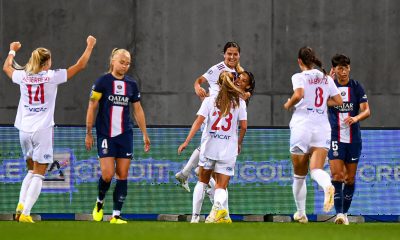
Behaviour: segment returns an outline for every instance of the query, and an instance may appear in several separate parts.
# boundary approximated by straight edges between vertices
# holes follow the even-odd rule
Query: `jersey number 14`
[[[45,99],[44,98],[44,84],[40,84],[36,85],[27,85],[28,90],[29,104],[44,104]]]

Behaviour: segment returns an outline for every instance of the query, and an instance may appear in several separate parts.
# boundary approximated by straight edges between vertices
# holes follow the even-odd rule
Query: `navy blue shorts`
[[[361,156],[362,144],[361,142],[357,143],[343,143],[336,141],[331,141],[331,146],[328,155],[329,160],[332,160],[337,159],[342,160],[346,163],[358,163],[360,156]]]
[[[127,131],[115,137],[109,137],[101,134],[97,134],[97,144],[98,154],[99,158],[109,157],[122,158],[126,158],[131,159],[133,156],[133,131]]]

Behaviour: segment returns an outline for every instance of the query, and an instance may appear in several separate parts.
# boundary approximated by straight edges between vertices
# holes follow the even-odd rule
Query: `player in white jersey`
[[[298,57],[298,63],[302,72],[292,75],[292,81],[294,93],[291,98],[284,104],[284,108],[288,110],[293,107],[295,108],[290,124],[290,150],[294,170],[293,193],[296,204],[297,211],[294,215],[294,220],[303,223],[308,222],[305,210],[306,196],[307,192],[305,179],[308,172],[308,166],[310,169],[311,178],[317,182],[322,188],[325,194],[324,205],[324,211],[329,212],[333,206],[333,199],[334,191],[329,174],[323,170],[324,163],[330,146],[330,138],[331,130],[327,115],[327,105],[333,106],[342,104],[342,100],[340,93],[331,77],[327,75],[323,68],[323,72],[313,68],[316,66],[322,69],[322,63],[315,55],[314,51],[309,47],[304,47],[299,50]]]
[[[247,129],[247,119],[246,104],[239,96],[244,93],[233,84],[233,74],[225,72],[220,75],[219,81],[221,89],[218,95],[205,98],[197,114],[198,116],[193,125],[184,143],[182,143],[178,149],[178,155],[186,148],[190,141],[199,129],[202,123],[206,120],[206,127],[203,132],[200,154],[203,156],[200,160],[199,166],[199,180],[196,185],[194,192],[204,192],[214,170],[216,183],[215,187],[214,204],[206,222],[219,222],[225,218],[229,210],[225,208],[227,199],[227,194],[226,190],[229,182],[230,177],[234,175],[234,171],[236,158],[240,151],[242,142]],[[238,137],[238,128],[240,123],[240,132]]]
[[[230,72],[236,74],[240,73],[244,71],[239,62],[240,58],[240,46],[235,42],[227,42],[224,47],[223,52],[225,60],[213,66],[205,73],[201,76],[196,79],[194,84],[194,88],[197,96],[199,96],[201,100],[208,96],[215,96],[218,94],[219,90],[218,80],[221,73],[225,71]],[[197,167],[199,160],[200,148],[196,148],[189,159],[184,168],[175,175],[177,180],[179,181],[181,185],[186,191],[191,192],[188,184],[188,178],[193,168]],[[200,86],[207,82],[209,85],[209,90],[208,94],[205,89]],[[251,96],[251,93],[246,93],[243,97],[245,100]],[[206,127],[203,124],[202,128]]]
[[[15,55],[22,45],[18,42],[12,42],[10,45],[10,51],[8,56],[3,65],[3,70],[12,81],[20,86],[20,97],[17,115],[15,122],[15,126],[19,131],[21,147],[27,164],[28,172],[23,181],[21,186],[19,202],[17,206],[15,219],[20,222],[33,223],[30,213],[41,192],[42,185],[48,164],[53,162],[53,134],[55,102],[56,98],[58,85],[65,82],[72,77],[85,68],[96,43],[96,39],[90,35],[87,39],[87,45],[85,50],[82,55],[76,63],[67,69],[50,70],[52,64],[50,50],[43,48],[38,48],[32,52],[31,57],[25,67],[20,67],[24,70],[15,70],[21,66],[13,65]]]

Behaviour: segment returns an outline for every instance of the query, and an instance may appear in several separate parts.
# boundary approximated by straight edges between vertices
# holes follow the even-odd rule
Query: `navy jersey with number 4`
[[[117,79],[110,73],[108,73],[96,80],[92,90],[96,93],[100,93],[101,97],[99,101],[99,109],[96,120],[96,131],[101,134],[111,137],[114,137],[132,129],[133,125],[130,112],[130,103],[140,101],[140,93],[136,81],[130,77],[125,75],[123,79]]]
[[[331,125],[332,133],[332,141],[336,141],[344,143],[352,143],[361,142],[361,135],[360,126],[359,122],[352,124],[350,127],[345,124],[344,121],[347,117],[353,117],[358,115],[360,108],[360,104],[368,101],[364,90],[360,83],[356,80],[350,79],[347,85],[340,85],[336,79],[335,83],[341,93],[341,96],[343,100],[343,104],[341,106],[329,107],[329,120]]]

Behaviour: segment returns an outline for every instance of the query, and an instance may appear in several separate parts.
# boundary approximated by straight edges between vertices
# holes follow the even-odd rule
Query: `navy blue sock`
[[[344,198],[343,205],[343,212],[346,213],[347,213],[350,207],[352,200],[355,189],[355,185],[354,184],[352,185],[345,184],[344,186],[343,193]]]
[[[334,204],[336,212],[337,213],[343,213],[343,182],[339,181],[332,181],[332,184],[335,188],[334,200]]]
[[[113,202],[114,200],[113,210],[116,210],[121,211],[124,201],[127,195],[127,180],[117,180],[116,183],[113,195]]]
[[[101,176],[99,179],[98,186],[98,197],[100,201],[104,200],[106,194],[111,184],[111,181],[109,182],[108,183],[103,180]]]

